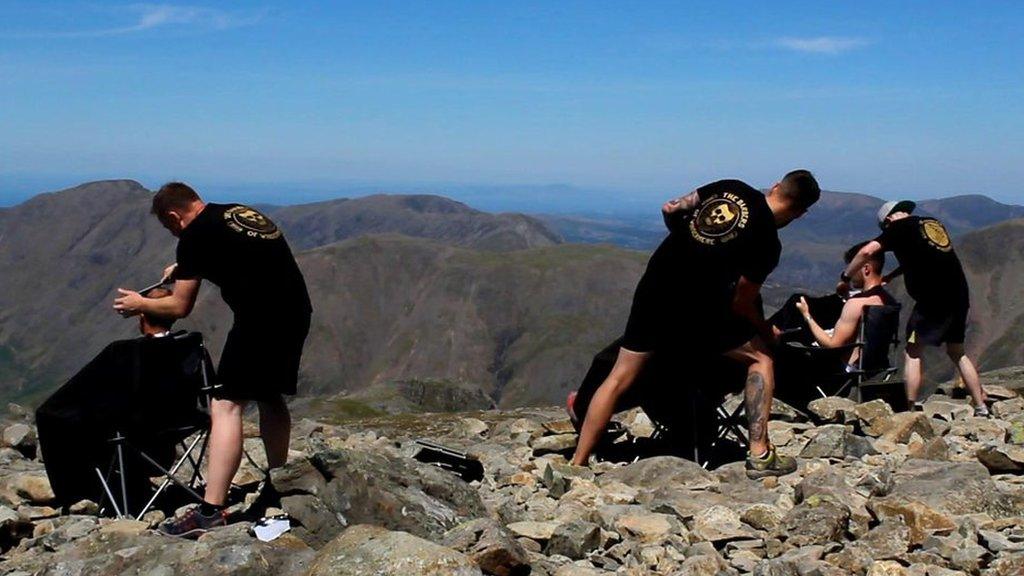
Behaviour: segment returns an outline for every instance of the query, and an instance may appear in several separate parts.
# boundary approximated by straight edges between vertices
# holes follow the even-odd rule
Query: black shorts
[[[739,347],[752,339],[756,334],[756,329],[746,320],[735,315],[731,309],[731,299],[729,294],[700,294],[683,290],[667,281],[649,267],[636,288],[621,347],[632,352],[646,353],[662,350],[678,350],[685,348],[697,352],[720,354]]]
[[[296,393],[299,366],[304,344],[310,325],[310,314],[300,314],[292,318],[254,321],[236,321],[229,333],[222,353],[217,375],[220,387],[215,394],[217,398],[235,400],[273,400],[283,394],[292,395]]]
[[[906,343],[933,346],[938,346],[945,343],[963,343],[965,339],[968,311],[968,305],[959,305],[951,307],[944,307],[924,305],[917,303],[913,309],[906,327]]]

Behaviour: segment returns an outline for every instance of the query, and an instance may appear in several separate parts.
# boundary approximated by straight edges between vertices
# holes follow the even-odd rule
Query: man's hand
[[[801,296],[798,302],[794,303],[796,307],[806,321],[810,318],[809,306],[807,303],[805,297]]]
[[[177,267],[177,262],[168,266],[164,269],[162,279],[161,281],[165,283],[172,280]]]
[[[145,298],[137,292],[121,288],[117,288],[120,296],[115,298],[113,308],[120,314],[125,317],[129,317],[139,314]]]

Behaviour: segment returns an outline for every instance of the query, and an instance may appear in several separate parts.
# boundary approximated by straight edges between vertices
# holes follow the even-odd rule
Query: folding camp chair
[[[859,351],[857,362],[844,370],[820,375],[821,382],[815,385],[815,389],[821,397],[834,396],[844,396],[860,402],[879,397],[884,398],[898,409],[902,392],[902,384],[892,380],[898,369],[892,360],[899,343],[899,321],[901,305],[895,304],[882,306],[867,306],[863,310],[855,342],[835,348],[823,348],[792,343],[788,344],[790,350],[796,352],[809,361],[841,366],[846,364],[841,360],[855,350]]]
[[[690,414],[690,446],[693,455],[692,460],[706,468],[719,461],[730,460],[725,454],[727,448],[746,449],[750,446],[746,430],[747,424],[743,399],[735,407],[728,407],[729,394],[737,390],[742,395],[745,371],[741,364],[720,356],[713,362],[699,379],[687,388],[690,392],[688,401]]]
[[[162,344],[159,361],[134,360],[136,385],[132,401],[136,408],[117,423],[116,432],[108,441],[112,448],[112,460],[105,475],[97,466],[95,472],[102,488],[101,510],[109,504],[118,518],[140,518],[155,505],[158,499],[173,484],[197,502],[202,502],[202,497],[196,490],[204,481],[200,469],[208,446],[210,421],[208,410],[211,394],[215,389],[213,367],[200,332],[180,332],[166,337],[171,341]],[[153,492],[146,500],[140,499],[140,483]],[[163,477],[161,484],[154,491],[150,477]],[[154,454],[176,448],[180,448],[180,455]],[[178,476],[187,463],[191,470],[184,475]]]

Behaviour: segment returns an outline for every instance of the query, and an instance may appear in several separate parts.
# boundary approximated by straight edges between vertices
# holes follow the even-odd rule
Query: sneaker
[[[578,426],[578,418],[574,410],[574,406],[575,400],[577,396],[577,392],[573,391],[568,394],[566,401],[566,411],[570,419],[574,426]]]
[[[912,403],[911,410],[913,412],[924,412],[924,405],[922,402],[916,401]]]
[[[777,454],[775,447],[771,446],[768,453],[765,457],[761,458],[749,455],[746,460],[746,474],[749,479],[757,479],[772,476],[781,476],[795,472],[798,467],[796,459],[794,458]]]
[[[991,412],[989,410],[987,406],[979,406],[975,407],[973,413],[975,417],[987,418],[991,416]]]
[[[227,525],[224,511],[219,511],[210,516],[201,515],[198,507],[193,507],[177,518],[170,519],[162,524],[159,528],[160,532],[166,535],[175,536],[191,539],[195,539],[213,528]]]

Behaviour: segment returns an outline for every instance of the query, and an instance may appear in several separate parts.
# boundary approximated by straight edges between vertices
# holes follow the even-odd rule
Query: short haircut
[[[168,182],[161,187],[153,197],[151,208],[151,213],[157,216],[158,220],[164,218],[167,212],[174,210],[186,210],[193,202],[201,200],[197,192],[192,188],[186,184],[181,182]]]
[[[176,318],[160,316],[151,314],[144,314],[146,321],[152,326],[171,330]],[[173,292],[167,288],[157,287],[148,291],[143,295],[145,298],[158,299],[171,296]]]
[[[800,169],[787,173],[779,183],[779,191],[795,205],[805,210],[807,209],[819,200],[821,191],[818,183],[812,173],[807,170]]]
[[[844,263],[849,264],[865,245],[866,245],[871,241],[863,241],[849,248],[844,255]],[[884,269],[885,263],[885,256],[884,251],[878,250],[872,254],[868,261],[876,264],[879,272]]]

